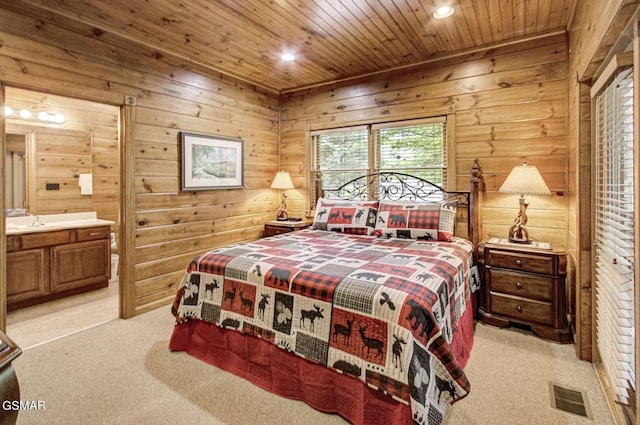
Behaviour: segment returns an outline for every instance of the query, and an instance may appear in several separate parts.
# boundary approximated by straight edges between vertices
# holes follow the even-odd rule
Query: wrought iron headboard
[[[398,172],[379,172],[361,176],[350,181],[335,189],[324,189],[322,197],[329,199],[358,200],[374,199],[384,201],[396,201],[400,200],[429,203],[458,200],[459,205],[469,205],[469,191],[448,191],[440,186],[420,177]]]
[[[397,172],[382,172],[365,175],[352,180],[336,189],[316,191],[323,197],[331,199],[358,200],[404,200],[418,202],[427,202],[458,201],[458,205],[467,207],[468,238],[473,242],[476,255],[477,247],[482,237],[482,207],[484,188],[484,181],[478,159],[474,159],[470,175],[470,191],[448,191],[438,185],[419,177]],[[316,182],[318,189],[322,185],[321,176]]]

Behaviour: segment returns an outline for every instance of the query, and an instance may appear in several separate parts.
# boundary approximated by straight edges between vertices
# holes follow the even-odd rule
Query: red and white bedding
[[[467,395],[469,384],[450,343],[459,332],[460,320],[467,309],[471,309],[470,296],[480,282],[473,262],[471,241],[454,237],[450,242],[376,237],[315,230],[304,230],[246,243],[224,246],[198,256],[190,264],[177,293],[172,310],[178,320],[169,347],[174,350],[188,350],[190,338],[196,338],[193,323],[232,329],[235,336],[245,334],[260,338],[259,344],[281,349],[355,379],[408,405],[414,422],[428,424],[441,423],[447,404]],[[199,341],[200,358],[206,358],[207,343]],[[398,422],[411,423],[411,418]]]

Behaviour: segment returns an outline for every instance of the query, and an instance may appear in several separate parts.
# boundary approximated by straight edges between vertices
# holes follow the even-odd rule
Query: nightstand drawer
[[[265,226],[264,233],[264,237],[274,236],[277,235],[291,232],[294,230],[291,228],[283,227],[269,226]]]
[[[545,325],[552,325],[552,305],[548,303],[524,299],[507,295],[491,293],[491,309],[492,313],[517,320],[530,323],[537,323]]]
[[[531,253],[502,251],[495,249],[490,249],[484,263],[487,266],[501,267],[516,270],[553,275],[557,274],[555,261],[553,256],[536,255],[535,253]]]
[[[310,226],[310,224],[306,222],[302,221],[271,221],[266,223],[265,223],[263,236],[268,237],[291,232],[301,230],[306,228]]]
[[[535,299],[543,301],[552,301],[552,278],[544,276],[521,273],[500,269],[486,269],[487,280],[491,291]]]

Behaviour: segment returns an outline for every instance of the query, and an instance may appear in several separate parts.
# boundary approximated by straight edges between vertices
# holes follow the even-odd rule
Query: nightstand
[[[264,237],[267,237],[276,235],[295,231],[304,229],[310,226],[310,223],[303,221],[279,221],[273,220],[265,223],[264,228]]]
[[[562,343],[572,342],[567,316],[566,287],[565,289],[567,256],[565,250],[556,248],[552,250],[531,249],[525,246],[482,243],[478,247],[478,262],[481,268],[483,278],[480,299],[479,320],[484,323],[500,327],[510,326],[511,322],[529,326],[532,332],[542,338]]]
[[[6,408],[4,402],[11,406],[20,401],[20,390],[18,380],[13,367],[12,363],[23,351],[6,335],[0,331],[0,394],[3,400],[3,411],[0,417],[0,424],[4,425],[15,424],[18,416],[18,411],[14,408]]]

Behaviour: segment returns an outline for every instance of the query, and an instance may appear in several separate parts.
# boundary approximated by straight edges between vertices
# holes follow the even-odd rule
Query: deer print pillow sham
[[[320,198],[317,202],[313,228],[317,230],[325,230],[351,234],[364,235],[373,235],[377,215],[378,201],[353,201],[331,200],[324,198]]]
[[[379,207],[374,232],[375,236],[388,237],[395,237],[409,239],[444,241],[451,241],[454,234],[455,221],[457,209],[457,201],[429,204],[400,201],[393,202],[389,201],[381,201]]]

